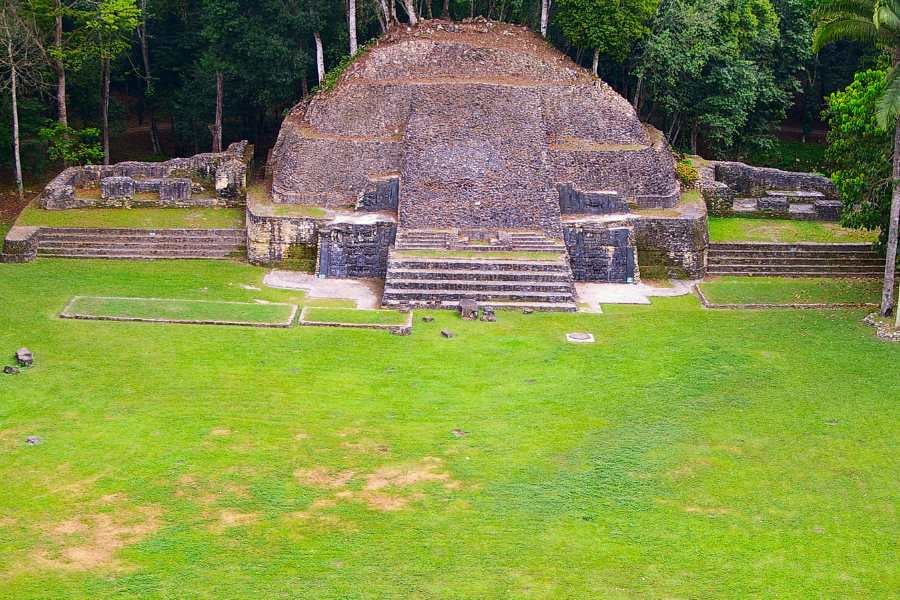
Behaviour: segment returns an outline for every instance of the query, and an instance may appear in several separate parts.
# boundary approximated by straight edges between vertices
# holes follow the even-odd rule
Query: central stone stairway
[[[398,235],[396,246],[400,249],[459,249],[476,252],[491,252],[508,250],[546,252],[565,252],[566,248],[562,241],[547,237],[543,232],[526,230],[498,231],[461,231],[457,229],[402,229]]]
[[[242,229],[157,229],[153,230],[84,228],[42,228],[38,237],[38,256],[64,258],[149,259],[221,259],[243,255],[246,245],[246,231]]]
[[[529,309],[573,312],[577,309],[572,272],[565,253],[560,253],[557,259],[530,259],[523,253],[516,253],[509,259],[444,257],[436,250],[425,253],[392,249],[389,256],[383,303],[387,308],[403,305],[455,308],[462,299],[469,299],[499,309]]]

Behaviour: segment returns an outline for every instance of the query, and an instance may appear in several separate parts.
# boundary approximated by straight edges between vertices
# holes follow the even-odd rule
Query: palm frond
[[[898,17],[898,9],[900,7],[896,1],[890,0],[887,2],[878,2],[874,11],[873,21],[876,27],[880,29],[886,29],[895,33],[900,31],[900,17]]]
[[[876,116],[879,126],[886,129],[893,125],[900,116],[900,69],[894,67],[887,76],[887,85],[881,97],[878,102]]]
[[[879,32],[871,18],[866,18],[844,13],[831,20],[820,22],[813,34],[813,50],[819,52],[825,45],[841,40],[852,40],[867,43],[878,43],[884,32]]]
[[[872,0],[823,0],[813,12],[814,18],[818,21],[825,21],[830,20],[839,15],[853,15],[865,18],[871,18],[876,8],[876,2]]]

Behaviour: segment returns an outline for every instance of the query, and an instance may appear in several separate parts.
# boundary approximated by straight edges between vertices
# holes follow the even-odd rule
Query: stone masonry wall
[[[348,278],[382,278],[386,277],[388,253],[395,240],[397,224],[389,221],[377,221],[373,223],[330,223],[319,229],[317,276]]]
[[[679,279],[698,279],[705,276],[706,268],[706,255],[709,242],[706,218],[705,214],[697,217],[669,218],[641,217],[630,222],[634,228],[641,274],[643,278],[655,279],[669,277]]]
[[[178,158],[159,163],[130,161],[107,166],[91,165],[67,168],[49,183],[39,197],[38,202],[41,208],[52,210],[79,208],[113,208],[145,205],[183,207],[202,205],[237,206],[244,205],[249,164],[253,151],[246,141],[230,144],[225,152],[200,154],[187,158]],[[135,199],[135,193],[160,194],[158,199]],[[77,190],[101,188],[100,193],[78,194]]]
[[[308,255],[314,259],[319,225],[323,221],[308,217],[283,217],[257,216],[248,208],[246,216],[248,261],[253,264],[264,266],[291,266],[291,260],[299,260]]]
[[[768,190],[791,190],[814,191],[820,192],[828,199],[837,199],[837,192],[833,183],[825,176],[813,173],[791,172],[772,168],[756,167],[737,162],[714,162],[715,179],[728,185],[737,195],[749,197],[763,195]]]
[[[628,283],[637,279],[637,260],[633,227],[593,222],[577,222],[564,224],[563,233],[570,259],[570,263],[575,281],[597,281],[615,283]]]

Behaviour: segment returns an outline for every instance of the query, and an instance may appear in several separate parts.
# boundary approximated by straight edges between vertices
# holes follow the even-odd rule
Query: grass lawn
[[[304,320],[314,322],[325,322],[359,324],[394,325],[402,325],[406,323],[409,315],[395,310],[365,310],[334,308],[322,308],[312,307],[307,309],[304,315]]]
[[[280,303],[224,302],[218,301],[196,300],[78,296],[68,303],[63,312],[63,316],[94,318],[142,320],[169,320],[183,322],[205,322],[269,324],[289,324],[296,310],[294,305]]]
[[[20,225],[58,227],[98,227],[148,229],[195,229],[240,228],[244,226],[244,208],[197,208],[183,209],[175,208],[89,209],[45,210],[31,204],[22,211],[15,224]]]
[[[709,217],[710,242],[748,241],[759,242],[782,242],[786,243],[807,242],[874,242],[878,236],[877,232],[844,228],[834,223],[775,219],[766,219],[731,217]]]
[[[869,279],[797,278],[757,277],[731,277],[723,276],[701,283],[700,287],[709,302],[720,304],[803,304],[842,303],[852,304],[869,303],[879,303],[882,289],[882,281]]]
[[[563,255],[559,252],[537,251],[494,251],[425,249],[427,250],[400,250],[393,252],[392,256],[399,258],[425,258],[470,259],[503,260],[542,260],[549,261],[560,260]]]
[[[264,271],[233,262],[144,262],[39,260],[25,265],[0,265],[0,347],[7,356],[24,344],[34,351],[37,365],[17,376],[0,376],[0,498],[0,596],[15,598],[729,598],[892,597],[898,588],[897,460],[900,375],[900,346],[879,342],[861,320],[866,311],[707,311],[695,297],[655,298],[652,306],[604,306],[604,315],[498,312],[497,323],[468,322],[445,310],[404,338],[364,329],[303,328],[290,330],[72,321],[54,317],[73,295],[288,301],[290,292],[246,290]],[[566,344],[563,335],[576,330],[594,333],[596,344]],[[39,446],[24,443],[30,434],[43,438]]]

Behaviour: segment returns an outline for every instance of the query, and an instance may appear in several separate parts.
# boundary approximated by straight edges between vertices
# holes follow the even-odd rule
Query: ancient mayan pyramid
[[[680,192],[673,173],[673,158],[659,133],[641,124],[630,104],[623,98],[526,28],[490,23],[455,24],[435,21],[411,30],[394,30],[350,66],[333,90],[296,106],[285,121],[271,160],[273,202],[353,209],[366,192],[393,180],[398,187],[399,238],[405,231],[443,229],[540,231],[553,240],[562,238],[561,205],[598,192],[605,202],[664,208],[676,204]]]

